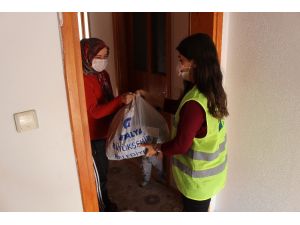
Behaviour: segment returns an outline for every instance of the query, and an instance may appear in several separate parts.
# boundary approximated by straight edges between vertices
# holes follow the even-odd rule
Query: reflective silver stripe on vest
[[[176,121],[176,116],[174,116],[176,115],[172,116],[172,125],[176,130],[176,125],[175,127]]]
[[[210,169],[197,171],[194,171],[189,168],[177,159],[173,157],[173,158],[172,162],[174,166],[178,167],[181,171],[194,178],[202,178],[219,174],[220,173],[225,169],[227,161],[227,154],[224,161],[224,162],[218,166]]]
[[[212,161],[216,159],[225,149],[226,142],[227,140],[227,136],[225,136],[225,138],[223,142],[219,145],[219,149],[215,152],[213,153],[209,153],[196,151],[192,149],[189,149],[187,155],[191,158],[197,160]]]

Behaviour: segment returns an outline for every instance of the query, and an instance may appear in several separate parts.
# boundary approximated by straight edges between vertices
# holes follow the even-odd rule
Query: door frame
[[[214,42],[216,47],[219,60],[220,62],[221,60],[222,40],[223,18],[223,12],[192,12],[190,13],[189,14],[189,35],[196,33],[201,32],[208,34],[212,38]]]
[[[83,211],[88,212],[99,212],[95,178],[94,174],[89,132],[86,105],[84,86],[82,65],[80,45],[78,25],[77,13],[62,13],[61,29],[63,58],[65,82],[69,113],[75,155],[80,186],[83,207]]]
[[[75,155],[80,186],[83,207],[83,211],[88,212],[99,212],[95,178],[94,176],[93,161],[91,150],[89,130],[86,105],[84,86],[83,76],[81,55],[79,35],[77,13],[73,12],[68,12],[66,13],[62,13],[61,29],[62,43],[62,47],[64,70],[65,82],[69,113]],[[213,38],[217,47],[219,58],[221,54],[222,30],[223,13],[214,13],[214,22]],[[122,80],[117,75],[117,84],[119,85]],[[120,71],[119,65],[117,62],[117,72]],[[114,24],[114,26],[120,26],[120,24]],[[115,13],[114,15],[115,22],[116,20]],[[188,25],[190,28],[190,20]],[[189,34],[192,32],[189,29]],[[116,60],[118,62],[117,57]]]

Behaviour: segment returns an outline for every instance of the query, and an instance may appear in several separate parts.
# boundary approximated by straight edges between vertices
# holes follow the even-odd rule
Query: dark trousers
[[[209,199],[201,201],[194,200],[187,198],[186,197],[182,195],[183,207],[183,212],[208,212],[208,210],[210,203],[211,199]]]
[[[108,162],[108,159],[106,155],[106,146],[105,148],[106,143],[104,139],[99,139],[101,140],[95,140],[91,141],[92,153],[97,169],[99,177],[100,183],[100,187],[102,198],[103,204],[104,202],[104,207],[109,205],[110,202],[108,196],[107,189],[106,185],[107,185]],[[98,198],[99,208],[102,204],[101,199]],[[105,212],[105,207],[104,210]]]

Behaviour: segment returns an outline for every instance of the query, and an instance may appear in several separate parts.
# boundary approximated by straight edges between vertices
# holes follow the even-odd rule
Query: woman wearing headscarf
[[[81,47],[82,63],[84,75],[84,81],[86,100],[87,111],[91,143],[93,159],[94,159],[94,168],[97,188],[99,208],[104,211],[117,211],[116,205],[109,200],[106,185],[107,181],[108,161],[105,148],[108,129],[113,115],[122,105],[131,103],[135,95],[131,93],[126,93],[117,97],[114,97],[110,80],[109,75],[105,69],[108,63],[109,47],[102,40],[95,38],[89,38],[87,39],[82,39],[80,43]]]

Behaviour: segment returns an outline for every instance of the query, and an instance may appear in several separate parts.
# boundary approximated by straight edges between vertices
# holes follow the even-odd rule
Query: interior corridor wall
[[[298,193],[300,189],[300,153],[299,149],[300,143],[300,87],[299,89],[300,79],[299,73],[300,69],[300,31],[299,27],[300,13],[225,13],[223,44],[224,49],[222,57],[225,79],[225,86],[228,96],[228,103],[230,116],[227,120],[228,128],[228,148],[229,152],[228,165],[229,169],[227,186],[217,197],[215,211],[300,211],[300,197]]]
[[[1,104],[0,117],[0,211],[83,211],[72,139],[65,86],[58,19],[56,13],[0,13],[0,26],[1,30],[0,45],[0,100]],[[36,109],[39,126],[38,129],[17,133],[15,126],[13,113]]]

